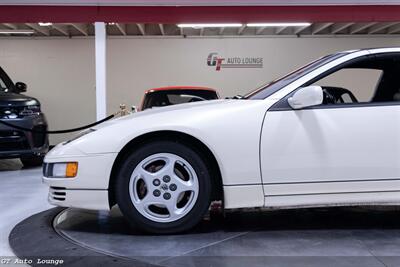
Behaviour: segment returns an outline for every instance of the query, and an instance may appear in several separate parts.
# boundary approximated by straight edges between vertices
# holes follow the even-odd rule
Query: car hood
[[[105,122],[93,128],[98,129],[127,121],[134,119],[143,119],[150,118],[159,114],[169,114],[167,113],[173,114],[177,112],[188,112],[188,115],[193,113],[191,112],[197,112],[208,111],[213,108],[218,106],[222,106],[234,102],[239,102],[237,101],[246,102],[244,100],[221,99],[217,100],[202,101],[198,102],[174,105],[163,107],[157,107],[149,109],[135,113]]]
[[[220,138],[224,139],[232,135],[232,131],[240,136],[242,132],[248,132],[256,141],[266,111],[273,102],[264,100],[249,100],[223,99],[183,104],[159,108],[155,108],[125,116],[105,122],[92,128],[97,131],[87,131],[79,137],[52,150],[51,155],[57,157],[72,155],[79,155],[111,153],[118,153],[129,142],[139,136],[149,133],[153,133],[163,131],[172,131],[187,134],[199,140],[208,146]],[[234,145],[222,143],[229,146]]]
[[[20,94],[14,93],[10,93],[0,92],[0,107],[20,106],[39,105],[40,105],[39,101],[35,98]]]

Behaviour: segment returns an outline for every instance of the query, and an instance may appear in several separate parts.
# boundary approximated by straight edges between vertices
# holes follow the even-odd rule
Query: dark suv
[[[0,123],[0,158],[19,158],[25,166],[33,166],[41,164],[44,156],[48,151],[49,145],[47,134],[38,133],[35,131],[43,131],[47,130],[47,122],[45,117],[40,108],[40,103],[37,99],[21,94],[22,92],[26,92],[27,87],[25,83],[18,82],[14,84],[10,78],[2,68],[0,68],[0,120],[22,127],[34,130],[35,132],[17,130]]]

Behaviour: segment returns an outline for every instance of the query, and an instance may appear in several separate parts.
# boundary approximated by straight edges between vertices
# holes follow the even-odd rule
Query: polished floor
[[[218,216],[202,222],[199,226],[188,233],[180,235],[149,235],[130,227],[123,218],[118,209],[114,209],[110,212],[99,212],[70,209],[64,211],[56,218],[55,229],[60,235],[74,243],[111,256],[162,266],[263,266],[267,265],[278,266],[386,266],[400,266],[400,211],[397,207],[373,208],[355,208],[338,208],[270,211],[252,210],[227,213],[224,218]]]
[[[12,256],[14,255],[9,245],[8,240],[9,233],[16,224],[22,220],[34,214],[52,207],[47,203],[47,197],[48,187],[41,183],[41,168],[24,169],[19,160],[0,160],[0,208],[1,212],[0,223],[0,256]]]

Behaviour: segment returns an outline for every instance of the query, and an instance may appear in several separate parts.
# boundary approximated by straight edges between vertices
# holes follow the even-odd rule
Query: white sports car
[[[193,103],[150,110],[113,120],[82,133],[74,139],[56,146],[45,158],[43,181],[50,186],[49,203],[61,206],[100,210],[107,210],[117,204],[126,218],[133,224],[149,232],[162,233],[180,232],[191,228],[199,222],[213,200],[222,200],[225,209],[252,207],[276,208],[372,204],[400,204],[400,47],[347,51],[325,56],[239,99],[230,99]],[[338,78],[340,73],[349,71],[353,74]],[[346,81],[355,88],[343,88]]]

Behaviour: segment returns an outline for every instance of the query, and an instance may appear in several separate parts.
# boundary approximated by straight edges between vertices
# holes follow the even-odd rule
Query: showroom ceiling
[[[296,26],[261,26],[255,27],[244,24],[242,26],[212,27],[203,27],[196,28],[188,27],[182,28],[175,24],[152,24],[130,23],[107,23],[107,34],[110,36],[175,36],[238,36],[274,36],[297,35],[304,36],[327,35],[387,35],[400,34],[400,22],[371,22],[359,23],[347,22],[335,23],[327,22],[325,23],[313,23],[308,25]],[[91,23],[59,23],[55,24],[47,23],[2,23],[0,26],[0,36],[15,36],[50,37],[54,36],[65,37],[94,36],[94,25]]]

